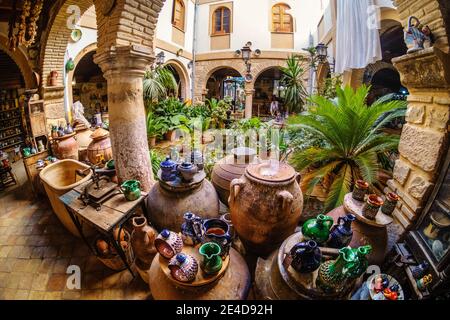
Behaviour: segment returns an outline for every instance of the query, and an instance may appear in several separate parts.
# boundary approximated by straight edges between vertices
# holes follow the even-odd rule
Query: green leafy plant
[[[159,67],[153,70],[149,70],[145,72],[143,83],[143,90],[144,100],[147,106],[157,102],[167,97],[169,91],[177,93],[178,91],[178,85],[176,80],[174,76],[170,70],[164,67]]]
[[[230,109],[230,105],[224,100],[218,100],[214,98],[210,99],[206,99],[206,106],[208,106],[210,112],[209,116],[211,117],[211,121],[213,122],[215,127],[223,127],[223,124],[227,117],[227,113],[226,112]]]
[[[158,172],[160,168],[160,164],[164,159],[165,158],[163,154],[159,151],[155,149],[151,149],[150,152],[150,157],[152,169],[154,176],[156,177]]]
[[[369,92],[370,88],[363,86],[355,91],[350,87],[343,89],[337,87],[337,102],[321,96],[314,96],[309,100],[312,104],[307,112],[290,119],[289,126],[299,127],[321,138],[323,142],[319,145],[297,150],[289,161],[299,171],[304,172],[303,183],[307,188],[307,194],[310,194],[315,186],[325,179],[331,182],[325,204],[325,210],[329,210],[341,205],[345,194],[349,192],[354,181],[361,178],[372,184],[376,181],[379,167],[377,155],[386,151],[396,149],[399,141],[399,136],[385,134],[380,129],[387,123],[393,119],[404,115],[406,107],[405,101],[378,101],[368,108],[366,104],[366,98]],[[380,121],[380,116],[389,113]]]
[[[286,62],[287,66],[285,67],[280,67],[281,73],[282,71],[281,83],[285,88],[283,92],[283,96],[288,112],[301,112],[306,101],[307,96],[307,92],[305,88],[304,81],[304,76],[306,71],[303,66],[305,63],[305,59],[302,57],[293,55],[288,58]]]
[[[147,133],[148,137],[156,137],[160,138],[168,131],[169,127],[168,123],[165,119],[161,117],[157,117],[153,112],[149,112],[147,115]]]

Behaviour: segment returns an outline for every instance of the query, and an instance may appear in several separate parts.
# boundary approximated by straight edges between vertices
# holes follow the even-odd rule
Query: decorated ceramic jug
[[[332,217],[320,214],[316,218],[310,219],[305,222],[302,227],[302,233],[305,239],[309,240],[313,240],[320,244],[325,243],[329,237],[330,229],[333,225],[334,221]]]
[[[292,247],[290,251],[290,255],[292,260],[291,265],[297,272],[304,273],[309,273],[315,270],[320,267],[322,255],[320,250],[316,242],[310,239],[309,241],[298,243]]]
[[[202,245],[199,249],[199,253],[202,255],[203,259],[201,263],[201,267],[203,271],[207,274],[214,274],[220,271],[222,267],[222,259],[220,255],[221,253],[221,247],[217,243],[213,242],[207,242]]]
[[[357,218],[352,214],[348,214],[338,218],[337,225],[333,226],[330,232],[330,236],[328,242],[328,246],[330,247],[339,249],[348,245],[351,241],[353,233],[351,226],[352,222]]]
[[[177,164],[168,157],[166,157],[166,160],[160,163],[161,173],[161,179],[164,181],[173,181],[176,179],[177,173]]]
[[[348,266],[355,263],[357,259],[356,253],[349,247],[346,247],[339,250],[339,257],[335,260],[329,260],[321,264],[319,268],[318,276],[316,280],[316,286],[320,288],[326,292],[335,292],[341,289],[345,284],[345,279],[349,277]]]
[[[181,236],[174,232],[164,229],[157,237],[154,242],[156,248],[160,255],[167,259],[170,259],[182,251],[183,246],[183,242]]]
[[[224,221],[219,219],[208,219],[203,222],[203,233],[204,231],[203,243],[210,242],[214,242],[218,244],[221,248],[221,255],[224,260],[228,256],[230,248],[232,244],[232,240],[229,232],[229,228],[228,224]]]
[[[198,263],[194,257],[190,255],[183,253],[179,253],[169,261],[168,267],[171,272],[171,276],[176,280],[182,282],[190,282],[194,281],[198,272]]]
[[[424,49],[425,41],[431,41],[430,36],[425,34],[420,26],[420,22],[418,18],[414,16],[410,16],[408,22],[408,28],[405,32],[404,40],[408,48],[407,53],[412,53]],[[415,24],[412,22],[415,21]]]
[[[202,241],[203,231],[203,219],[194,214],[190,212],[184,213],[184,218],[185,222],[181,226],[182,237],[184,244],[194,246]]]
[[[141,185],[139,181],[135,180],[127,180],[120,187],[125,196],[125,198],[129,201],[134,201],[140,198],[141,194],[141,190],[140,189]]]

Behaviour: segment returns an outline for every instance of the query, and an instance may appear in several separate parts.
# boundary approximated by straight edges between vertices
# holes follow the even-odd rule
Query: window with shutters
[[[176,27],[183,31],[184,31],[185,25],[185,6],[183,1],[181,0],[174,0],[174,4],[173,15],[172,24]]]
[[[224,7],[220,7],[213,12],[213,18],[212,33],[213,35],[228,34],[230,33],[231,25],[231,12],[229,8]]]
[[[291,9],[287,4],[277,4],[273,6],[272,11],[272,32],[291,33],[293,32],[293,19],[291,15],[287,12]]]

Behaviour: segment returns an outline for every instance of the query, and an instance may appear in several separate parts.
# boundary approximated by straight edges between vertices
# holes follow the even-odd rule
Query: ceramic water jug
[[[140,190],[141,185],[139,181],[135,180],[128,180],[124,182],[123,182],[120,188],[124,194],[126,199],[129,201],[134,201],[140,198],[141,194],[141,188]]]
[[[207,242],[202,245],[199,249],[199,253],[202,255],[203,259],[201,263],[201,267],[203,271],[207,274],[214,274],[220,271],[223,265],[221,255],[221,247],[217,243],[213,242]]]
[[[320,249],[315,241],[309,240],[309,241],[298,243],[290,250],[290,255],[292,260],[291,265],[297,272],[304,273],[309,273],[315,270],[320,267],[322,255]]]
[[[352,226],[351,228],[352,223],[357,218],[352,214],[348,214],[343,217],[338,217],[337,225],[333,226],[330,232],[330,236],[328,242],[328,246],[330,247],[339,249],[348,245],[351,241],[353,235]]]
[[[302,229],[302,233],[305,239],[309,240],[313,240],[320,244],[324,243],[328,240],[330,232],[330,228],[332,227],[334,221],[332,217],[320,214],[316,218],[310,219],[303,224]]]

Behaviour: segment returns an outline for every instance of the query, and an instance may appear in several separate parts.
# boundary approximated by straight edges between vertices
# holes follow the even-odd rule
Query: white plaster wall
[[[257,48],[268,51],[300,51],[308,45],[309,34],[315,32],[318,21],[322,14],[320,1],[314,0],[285,0],[281,1],[271,0],[232,0],[233,4],[233,24],[231,38],[231,48],[227,51],[239,49],[248,41],[253,42],[253,48]],[[272,6],[280,2],[288,4],[291,8],[291,14],[294,18],[294,50],[278,49],[271,48],[271,10]],[[218,1],[199,6],[198,27],[198,39],[196,48],[198,53],[205,53],[210,52],[210,5],[216,4],[223,1]]]
[[[157,39],[159,39],[179,47],[180,46],[172,41],[172,20],[173,0],[166,0],[164,5],[159,15],[156,30],[156,35]],[[192,53],[193,43],[193,37],[194,15],[195,6],[192,0],[184,0],[187,7],[185,19],[185,45],[183,48],[184,51]]]

